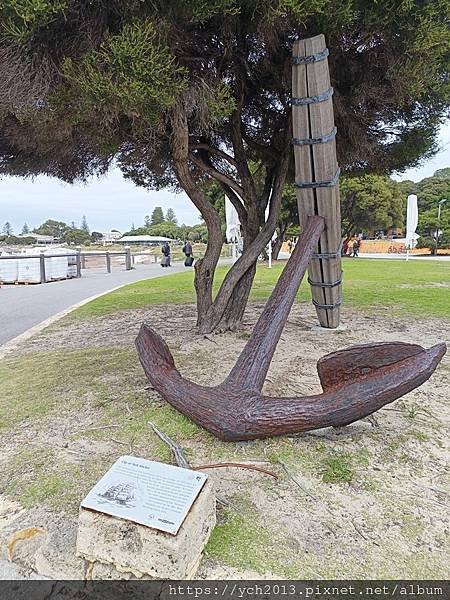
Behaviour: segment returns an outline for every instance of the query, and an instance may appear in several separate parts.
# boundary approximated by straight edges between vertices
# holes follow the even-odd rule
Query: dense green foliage
[[[0,244],[4,246],[26,246],[35,244],[36,242],[35,238],[31,237],[20,237],[13,235],[8,236],[5,234],[0,236]]]
[[[85,233],[89,234],[90,231],[89,228],[85,214],[84,216],[83,214],[80,229],[84,231]]]
[[[0,75],[6,84],[0,93],[2,171],[26,174],[46,172],[71,180],[105,168],[117,156],[123,170],[139,184],[158,186],[177,181],[172,170],[170,150],[171,110],[184,105],[193,144],[202,143],[216,149],[221,142],[230,148],[230,116],[238,112],[248,157],[269,167],[275,159],[289,112],[290,76],[289,56],[293,39],[324,32],[330,49],[330,66],[333,80],[340,161],[345,169],[400,169],[433,151],[436,129],[448,99],[447,67],[449,43],[447,20],[449,0],[412,0],[372,2],[353,0],[337,3],[330,0],[312,0],[307,3],[297,0],[215,0],[211,3],[179,0],[163,3],[141,0],[100,2],[89,0],[3,0],[0,6]],[[206,159],[216,162],[219,157],[212,153]]]
[[[172,208],[168,208],[165,217],[165,221],[171,223],[175,225],[177,225],[177,219],[175,213]]]
[[[2,231],[3,234],[5,234],[5,236],[11,236],[13,233],[13,229],[11,223],[7,221],[3,226]]]
[[[374,232],[378,230],[386,230],[393,227],[402,227],[405,217],[406,197],[398,184],[388,177],[375,175],[367,175],[359,177],[343,177],[340,184],[341,200],[342,230],[344,236],[349,236],[364,232],[373,237]]]
[[[102,232],[92,231],[90,235],[91,239],[93,243],[98,243],[101,241],[103,236]]]
[[[82,245],[88,243],[91,239],[89,232],[89,230],[85,216],[83,216],[81,228],[77,228],[73,223],[71,227],[64,222],[49,219],[32,231],[37,234],[52,236],[61,242],[74,245]]]
[[[438,248],[450,248],[450,167],[436,171],[432,177],[426,178],[417,183],[409,181],[402,182],[401,186],[405,194],[416,194],[418,198],[419,220],[417,231],[420,236],[418,243],[418,247],[428,247],[434,251]],[[441,204],[441,209],[439,212],[439,202],[442,200],[447,200]]]
[[[90,233],[80,228],[69,228],[60,239],[61,242],[71,245],[81,246],[82,245],[88,245],[91,239]]]
[[[164,221],[164,222],[154,225],[138,227],[125,233],[124,235],[146,235],[166,237],[182,241],[186,240],[195,241],[199,241],[207,243],[208,239],[208,232],[207,228],[204,224],[200,224],[192,226],[188,226],[183,224],[179,226],[171,222]]]
[[[32,231],[37,234],[51,236],[58,238],[62,237],[69,227],[65,222],[49,219],[43,223]]]
[[[77,94],[77,107],[75,118],[82,123],[90,112],[94,112],[98,119],[105,120],[113,119],[121,113],[132,118],[138,115],[148,124],[157,124],[160,119],[162,111],[173,106],[178,95],[186,89],[187,83],[185,76],[186,69],[178,65],[165,40],[166,29],[158,26],[156,21],[145,20],[126,23],[118,33],[109,36],[99,48],[86,54],[78,64],[70,58],[66,58],[62,65],[62,72]],[[55,105],[65,107],[67,89],[60,89],[54,96]]]
[[[68,8],[69,0],[4,0],[0,5],[0,14],[3,34],[9,38],[20,42],[24,42],[32,36],[36,31],[49,24]]]

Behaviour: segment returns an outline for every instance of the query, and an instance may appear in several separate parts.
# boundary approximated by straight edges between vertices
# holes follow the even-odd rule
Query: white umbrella
[[[418,211],[417,196],[412,194],[408,196],[407,203],[407,215],[406,236],[407,260],[409,257],[409,250],[414,248],[417,244],[417,240],[419,236],[416,234],[416,230],[418,222]]]
[[[226,236],[227,242],[232,244],[232,254],[233,262],[236,262],[237,256],[236,247],[239,245],[241,237],[240,227],[240,223],[237,211],[226,195],[225,200],[225,206],[226,228]]]
[[[270,240],[267,247],[268,259],[268,267],[271,268],[272,266],[272,241],[276,240],[277,235],[275,230],[274,232],[271,241]],[[269,217],[270,207],[269,202],[266,207],[265,214],[266,223]]]

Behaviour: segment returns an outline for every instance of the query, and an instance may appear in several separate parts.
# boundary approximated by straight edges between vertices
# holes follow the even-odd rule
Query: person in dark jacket
[[[186,241],[182,249],[182,250],[186,257],[190,257],[193,253],[193,251],[192,246],[189,241]]]
[[[168,242],[164,242],[161,249],[163,256],[163,260],[162,258],[161,265],[162,267],[166,267],[171,266],[170,263],[170,258],[171,250],[170,246]]]
[[[182,249],[182,250],[186,257],[184,264],[184,266],[189,267],[190,267],[194,264],[193,251],[192,246],[189,241],[186,241]]]
[[[350,239],[350,237],[346,237],[343,241],[342,246],[342,250],[341,254],[343,257],[347,255]]]

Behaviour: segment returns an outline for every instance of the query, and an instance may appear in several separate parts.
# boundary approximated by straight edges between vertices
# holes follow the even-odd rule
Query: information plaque
[[[81,503],[81,507],[131,521],[175,535],[178,531],[208,477],[204,473],[130,456],[122,456],[98,482]]]

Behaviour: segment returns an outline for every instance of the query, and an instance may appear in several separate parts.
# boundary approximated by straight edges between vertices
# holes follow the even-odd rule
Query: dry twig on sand
[[[181,447],[175,443],[174,443],[172,439],[165,434],[165,433],[158,429],[154,423],[148,420],[148,424],[153,430],[156,434],[164,443],[168,445],[171,450],[173,457],[175,461],[178,466],[184,468],[189,469],[191,468],[187,460],[184,455]]]
[[[270,471],[255,465],[249,464],[230,462],[220,463],[205,465],[200,465],[191,468],[194,470],[199,470],[208,469],[233,467],[251,470],[257,471],[273,477],[274,479],[278,479],[278,476],[274,473]]]

